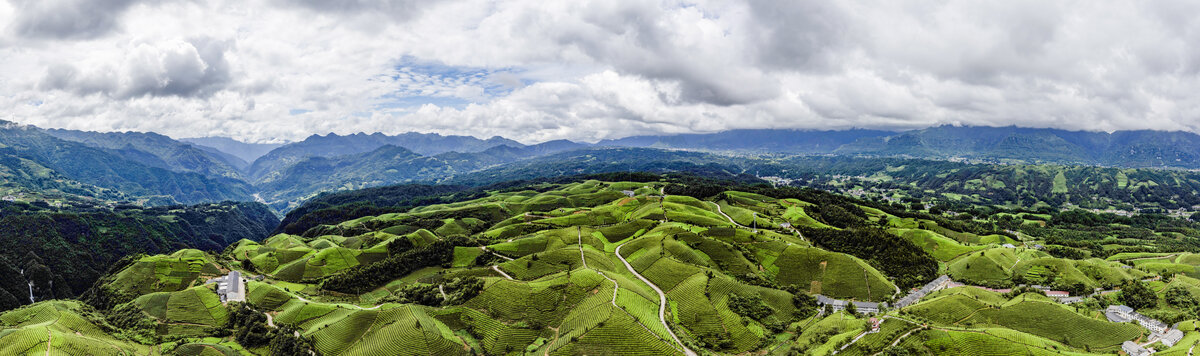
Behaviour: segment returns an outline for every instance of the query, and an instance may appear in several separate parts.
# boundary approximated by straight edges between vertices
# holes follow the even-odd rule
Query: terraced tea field
[[[1095,309],[1115,296],[1066,307],[1038,294],[1006,295],[966,286],[936,291],[904,309],[892,310],[887,305],[944,272],[958,282],[994,285],[1077,282],[1089,288],[1109,287],[1171,271],[1182,275],[1154,287],[1160,293],[1169,285],[1200,292],[1182,267],[1200,264],[1193,254],[1119,254],[1110,259],[1056,257],[1006,233],[960,229],[955,223],[813,191],[720,192],[700,197],[672,193],[688,190],[667,182],[610,182],[592,180],[561,184],[541,183],[490,192],[467,200],[435,204],[316,226],[300,234],[278,234],[260,241],[241,240],[217,254],[193,250],[130,259],[107,277],[88,298],[104,310],[76,302],[48,301],[0,314],[0,353],[83,352],[97,354],[269,354],[289,344],[325,355],[586,355],[817,354],[875,355],[897,347],[918,354],[1076,354],[1116,352],[1121,342],[1145,336],[1140,326],[1105,321]],[[861,304],[882,309],[868,316],[812,304],[817,295]],[[215,282],[233,270],[244,276],[245,303],[225,302],[230,285]],[[872,317],[882,321],[878,332],[871,330]],[[897,253],[915,254],[919,259],[894,258]]]

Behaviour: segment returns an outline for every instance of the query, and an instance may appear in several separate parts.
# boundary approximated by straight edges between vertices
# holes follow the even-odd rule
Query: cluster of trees
[[[1143,282],[1134,280],[1125,283],[1122,287],[1119,299],[1123,304],[1135,309],[1142,309],[1157,307],[1158,300],[1157,295]]]
[[[359,294],[367,292],[398,278],[400,278],[417,269],[444,264],[452,260],[455,246],[478,246],[478,244],[466,237],[456,236],[440,240],[428,245],[413,248],[375,263],[353,267],[341,273],[327,277],[319,283],[322,289],[349,294]]]
[[[1196,296],[1187,289],[1180,286],[1174,286],[1166,290],[1164,297],[1165,302],[1171,306],[1181,311],[1185,314],[1180,316],[1177,319],[1191,319],[1200,314],[1200,296]]]
[[[759,294],[755,293],[745,294],[734,293],[729,295],[728,305],[730,310],[738,314],[755,320],[760,321],[772,315],[774,311],[762,298]]]
[[[412,284],[406,285],[397,290],[394,294],[386,299],[391,302],[419,304],[429,306],[444,306],[461,304],[477,296],[483,288],[484,284],[481,279],[474,277],[467,277],[463,278],[455,278],[447,283],[439,285],[425,284]]]
[[[233,336],[235,340],[241,345],[248,348],[260,347],[265,345],[269,347],[270,355],[275,356],[310,354],[313,350],[310,340],[302,336],[298,336],[295,328],[290,326],[274,327],[267,324],[267,318],[264,311],[249,304],[234,302],[229,305],[229,318],[223,327],[215,328],[213,335],[219,337]]]
[[[314,227],[325,224],[334,224],[362,217],[397,212],[403,212],[414,206],[460,201],[478,198],[482,192],[475,191],[464,194],[454,194],[467,190],[462,186],[414,184],[405,184],[356,190],[323,193],[309,200],[286,215],[274,232],[300,235]]]
[[[917,287],[937,277],[938,262],[923,250],[906,239],[875,227],[864,227],[839,230],[802,227],[798,228],[802,235],[822,247],[831,251],[844,253],[859,257],[892,278],[896,284],[902,288]]]

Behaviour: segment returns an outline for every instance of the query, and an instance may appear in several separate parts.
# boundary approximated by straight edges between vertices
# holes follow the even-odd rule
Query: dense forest
[[[103,207],[87,208],[53,208],[22,203],[0,202],[0,236],[5,236],[0,241],[0,309],[8,309],[37,300],[74,297],[90,287],[114,263],[127,255],[166,253],[187,247],[218,252],[229,244],[242,239],[263,239],[279,221],[265,205],[254,203],[225,202],[186,206],[180,205],[146,208],[135,206],[119,206],[111,210]]]

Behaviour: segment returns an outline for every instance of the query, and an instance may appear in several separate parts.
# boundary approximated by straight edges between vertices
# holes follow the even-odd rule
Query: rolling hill
[[[981,263],[995,264],[1002,277],[1052,285],[1082,281],[1106,286],[1153,275],[1119,263],[1147,258],[1187,262],[1191,256],[1163,252],[1175,248],[1200,251],[1200,246],[1182,247],[1156,243],[1151,236],[1106,242],[1126,248],[1161,247],[1153,252],[1113,253],[1110,259],[1056,257],[1057,250],[999,246],[1011,243],[1056,246],[1053,234],[1109,229],[1121,235],[1136,229],[1179,234],[1180,241],[1200,241],[1200,223],[1166,226],[1130,221],[1127,231],[1066,212],[1050,214],[1045,226],[1023,228],[1019,240],[994,230],[999,219],[988,216],[947,217],[905,207],[803,189],[749,185],[694,176],[623,173],[502,183],[483,188],[404,185],[325,194],[292,212],[286,231],[267,238],[223,239],[229,247],[170,250],[123,259],[85,293],[80,301],[42,301],[0,314],[0,339],[21,350],[99,353],[149,353],[296,354],[311,350],[325,355],[532,354],[740,354],[839,353],[868,355],[887,351],[923,354],[1090,354],[1115,352],[1122,342],[1145,337],[1141,326],[1106,321],[1098,311],[1125,298],[1122,292],[1094,295],[1068,306],[1033,289],[1004,294],[968,285],[936,291],[899,310],[883,307],[871,316],[818,306],[816,295],[858,302],[893,302],[947,269],[969,284],[961,270],[988,272]],[[222,301],[226,275],[237,270],[246,301]],[[1190,290],[1199,284],[1179,275],[1169,285]],[[1045,280],[1047,270],[1061,272],[1057,281]],[[871,331],[872,318],[882,323],[878,332]],[[994,216],[1028,216],[1005,211]]]

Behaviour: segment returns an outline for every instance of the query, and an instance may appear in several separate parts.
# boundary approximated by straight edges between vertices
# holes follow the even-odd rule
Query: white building
[[[1178,343],[1184,336],[1183,332],[1177,329],[1171,329],[1162,336],[1160,341],[1168,347],[1171,347]]]
[[[837,311],[845,310],[848,304],[853,303],[856,309],[857,313],[864,314],[872,314],[880,312],[880,303],[863,302],[839,300],[820,295],[816,296],[818,305],[824,306],[829,305],[835,313]],[[886,308],[886,303],[882,305]]]
[[[1168,325],[1162,322],[1148,317],[1138,313],[1128,306],[1122,305],[1112,305],[1107,308],[1105,314],[1109,321],[1116,322],[1121,322],[1136,321],[1145,328],[1156,333],[1166,333],[1169,328]]]
[[[245,290],[244,281],[238,271],[231,271],[227,276],[215,278],[217,283],[217,293],[220,297],[222,303],[233,302],[245,302]]]
[[[1144,356],[1149,355],[1152,353],[1139,345],[1131,341],[1125,341],[1122,345],[1122,350],[1126,352],[1130,356]]]
[[[920,288],[903,297],[896,302],[896,308],[902,308],[915,303],[925,296],[930,293],[947,287],[952,281],[948,276],[942,275]]]

